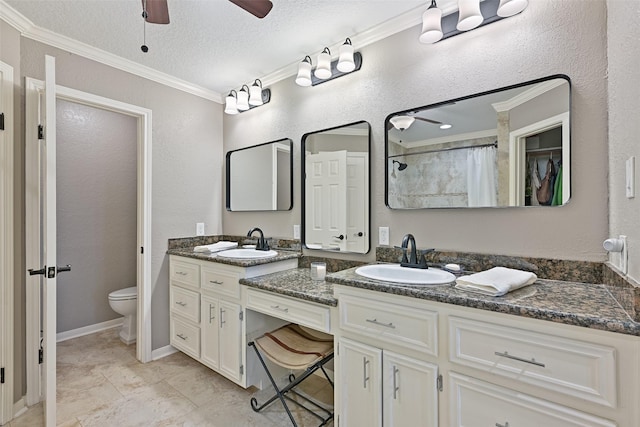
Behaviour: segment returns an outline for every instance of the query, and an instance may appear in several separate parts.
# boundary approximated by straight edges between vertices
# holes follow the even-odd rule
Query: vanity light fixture
[[[427,44],[434,43],[442,39],[443,35],[442,26],[442,10],[437,7],[436,0],[432,0],[430,7],[423,13],[422,20],[422,31],[418,41]]]
[[[300,63],[298,67],[298,73],[295,82],[300,86],[307,87],[312,85],[311,70],[312,65],[311,62],[311,58],[307,55]]]
[[[318,56],[316,69],[312,71],[312,59],[307,55],[298,65],[298,72],[295,81],[299,86],[314,86],[323,83],[359,70],[362,64],[362,56],[359,52],[355,52],[351,41],[348,37],[340,47],[339,59],[331,61],[331,50],[326,46]]]
[[[389,119],[392,125],[397,129],[401,131],[403,131],[407,129],[414,123],[415,119],[414,117],[410,116],[402,115],[404,116],[396,116],[392,117]]]
[[[331,53],[328,47],[325,47],[322,52],[318,55],[316,68],[314,72],[315,77],[319,79],[326,79],[330,78],[332,74],[331,69]]]
[[[443,16],[443,11],[437,7],[436,0],[431,0],[431,6],[423,13],[422,22],[422,30],[418,41],[427,44],[431,44],[479,27],[487,25],[522,12],[528,6],[528,0],[458,0],[458,10]],[[442,31],[442,36],[438,37]]]
[[[225,99],[225,108],[224,112],[227,114],[233,115],[252,109],[270,102],[270,98],[271,94],[270,89],[262,89],[262,82],[258,79],[256,79],[250,89],[247,85],[243,85],[239,91],[231,90]]]

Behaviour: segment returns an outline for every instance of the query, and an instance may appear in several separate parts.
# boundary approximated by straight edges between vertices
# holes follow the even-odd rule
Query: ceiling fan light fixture
[[[347,73],[353,71],[356,67],[354,59],[354,49],[351,41],[348,37],[340,48],[339,53],[339,59],[336,68],[343,73]]]
[[[430,7],[422,14],[422,31],[418,41],[427,44],[431,44],[441,40],[443,36],[442,25],[442,10],[438,8],[435,0],[432,0]]]
[[[405,115],[403,116],[395,116],[390,118],[390,121],[393,126],[397,129],[401,131],[403,131],[407,129],[414,123],[415,119],[414,117]]]
[[[225,103],[225,108],[224,112],[231,115],[238,114],[239,112],[237,108],[237,93],[235,90],[231,90],[229,94],[226,96]]]
[[[484,20],[483,16],[480,10],[480,0],[458,0],[459,12],[459,19],[456,28],[460,31],[469,31],[481,25]]]
[[[256,79],[252,85],[249,89],[249,95],[248,104],[254,106],[263,105],[262,94],[262,83],[260,79]]]
[[[249,93],[248,92],[249,88],[245,85],[243,85],[239,92],[237,94],[237,109],[240,111],[245,111],[249,109],[250,107],[248,101],[249,97]]]
[[[443,123],[445,124],[441,124],[439,128],[442,130],[444,130],[452,128],[452,125],[450,124]]]
[[[331,69],[331,53],[328,47],[325,47],[323,51],[318,55],[317,66],[314,72],[315,77],[319,79],[326,79],[330,78],[332,74]]]
[[[299,63],[298,68],[298,73],[296,77],[295,83],[300,86],[307,87],[312,85],[311,72],[312,65],[311,63],[311,59],[309,56],[305,56],[305,58]]]
[[[499,6],[497,10],[497,15],[501,17],[509,17],[517,14],[523,11],[528,5],[528,0],[500,0]]]

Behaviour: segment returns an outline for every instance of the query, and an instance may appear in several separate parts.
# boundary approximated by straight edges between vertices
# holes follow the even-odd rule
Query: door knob
[[[71,271],[71,266],[72,265],[68,264],[65,266],[59,266],[57,267],[57,271],[58,273],[63,272]]]
[[[365,234],[362,232],[357,232],[359,233],[354,233],[354,236],[357,237],[361,237]]]
[[[45,275],[46,273],[46,267],[45,265],[42,269],[36,270],[32,269],[28,269],[29,275]]]
[[[338,235],[340,236],[332,236],[332,237],[340,240],[344,240],[344,238],[345,238],[343,234]]]

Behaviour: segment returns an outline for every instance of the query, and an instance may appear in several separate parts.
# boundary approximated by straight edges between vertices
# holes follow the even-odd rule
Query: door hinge
[[[38,363],[41,364],[43,363],[43,350],[41,347],[38,351]]]
[[[140,253],[143,254],[144,254],[144,247],[140,247]]]
[[[44,129],[43,125],[38,125],[38,138],[39,140],[43,140],[44,138]]]
[[[245,366],[241,365],[239,370],[240,374],[240,375],[244,375],[244,367]]]
[[[4,113],[0,113],[0,130],[5,130],[5,118]]]
[[[437,376],[437,388],[439,392],[442,392],[443,390],[443,378],[441,374]]]
[[[239,314],[239,320],[242,321],[243,321],[244,316],[243,311],[240,311]]]
[[[4,384],[5,382],[5,368],[0,368],[0,384]]]

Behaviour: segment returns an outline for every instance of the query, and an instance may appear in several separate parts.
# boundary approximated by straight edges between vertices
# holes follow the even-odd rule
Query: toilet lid
[[[111,292],[109,295],[109,300],[124,300],[137,298],[137,287],[132,287],[126,288]]]

